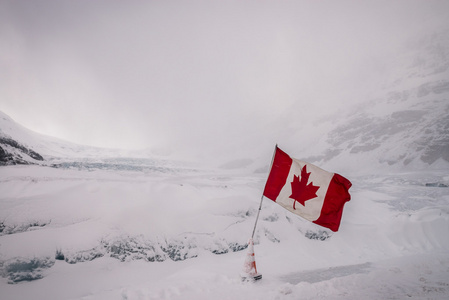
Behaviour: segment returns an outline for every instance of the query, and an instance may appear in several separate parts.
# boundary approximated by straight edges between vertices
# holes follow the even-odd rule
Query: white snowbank
[[[239,276],[246,250],[241,251],[251,234],[266,175],[239,170],[198,170],[194,172],[162,173],[60,169],[37,166],[9,166],[0,168],[0,220],[4,229],[0,239],[0,264],[4,277],[0,279],[0,299],[198,299],[295,299],[299,298],[369,299],[413,297],[443,299],[449,295],[447,280],[449,261],[449,188],[426,186],[427,182],[446,182],[447,172],[433,170],[426,173],[409,173],[352,177],[351,201],[346,204],[339,233],[333,233],[291,214],[269,200],[264,200],[255,238],[256,264],[264,279],[256,283],[241,283]],[[41,264],[28,272],[40,280],[7,284],[13,276],[26,276],[16,269],[36,263],[40,260]],[[56,259],[58,253],[65,255],[65,261]]]

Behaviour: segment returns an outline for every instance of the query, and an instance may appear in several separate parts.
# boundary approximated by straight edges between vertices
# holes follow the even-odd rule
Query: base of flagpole
[[[262,279],[262,274],[251,275],[247,274],[249,275],[241,275],[242,282],[243,281],[250,281],[252,282]]]

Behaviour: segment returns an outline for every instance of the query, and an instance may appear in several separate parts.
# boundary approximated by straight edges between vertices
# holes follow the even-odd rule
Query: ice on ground
[[[264,200],[255,237],[256,264],[264,279],[254,284],[242,283],[239,277],[245,256],[246,243],[252,231],[265,178],[264,174],[232,169],[205,169],[175,173],[146,173],[142,171],[65,169],[36,166],[10,166],[0,169],[0,270],[0,298],[11,299],[43,298],[48,299],[209,299],[213,297],[221,299],[295,299],[299,298],[366,299],[395,298],[446,299],[449,294],[447,283],[449,272],[449,188],[426,186],[426,182],[447,182],[447,172],[434,170],[424,173],[398,173],[353,177],[352,200],[345,206],[340,232],[334,233],[291,214],[273,202]]]

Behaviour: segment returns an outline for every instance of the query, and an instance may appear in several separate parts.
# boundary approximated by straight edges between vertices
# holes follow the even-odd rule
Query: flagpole
[[[258,211],[256,219],[253,230],[251,238],[253,239],[255,232],[255,231],[257,224],[261,209],[262,205],[263,199],[264,196],[262,195]]]
[[[262,191],[262,194],[258,211],[254,226],[251,238],[252,240],[254,237],[255,232],[258,220],[262,206],[264,196]],[[278,145],[276,143],[275,149],[272,156],[272,160],[270,166],[270,168],[268,174],[270,174],[271,170],[275,155],[276,151],[276,150],[278,147]]]

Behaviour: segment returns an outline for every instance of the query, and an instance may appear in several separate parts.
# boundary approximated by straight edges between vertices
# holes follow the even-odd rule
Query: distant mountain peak
[[[17,140],[15,136],[14,132],[18,132],[25,130],[13,121],[9,116],[4,113],[0,111],[0,165],[28,164],[32,164],[37,163],[44,161],[44,158],[38,153],[22,142]]]
[[[321,153],[313,156],[309,160],[325,163],[338,161],[342,164],[357,160],[368,160],[389,166],[410,167],[414,168],[419,165],[423,167],[438,164],[444,167],[449,165],[449,36],[449,31],[445,31],[441,34],[432,34],[417,40],[409,49],[397,57],[398,63],[389,75],[387,84],[367,95],[367,100],[341,115],[332,127],[322,138],[323,144],[309,152]]]

